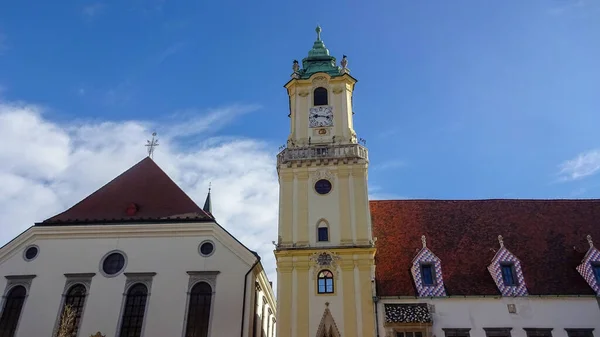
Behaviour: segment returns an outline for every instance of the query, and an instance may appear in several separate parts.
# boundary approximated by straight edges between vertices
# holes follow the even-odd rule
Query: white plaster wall
[[[463,298],[396,300],[383,300],[379,302],[378,315],[380,329],[379,336],[387,336],[384,332],[385,314],[384,303],[426,303],[435,305],[435,311],[432,315],[433,323],[433,335],[440,337],[444,336],[443,328],[471,328],[470,337],[485,336],[483,328],[504,327],[511,327],[511,337],[527,337],[523,328],[553,328],[552,335],[556,337],[568,337],[564,328],[595,328],[594,335],[600,333],[600,309],[596,298],[590,297],[532,297],[506,298]],[[517,308],[517,314],[508,313],[507,304],[515,304]]]
[[[100,260],[108,252],[115,249],[123,250],[127,256],[126,272],[155,272],[150,293],[145,322],[145,337],[182,336],[189,278],[187,271],[221,271],[217,277],[211,326],[212,336],[238,336],[240,327],[242,310],[244,276],[251,266],[242,260],[214,237],[193,236],[189,237],[157,237],[82,239],[40,239],[26,243],[34,243],[40,247],[39,257],[28,263],[22,257],[23,246],[0,266],[0,291],[4,292],[7,275],[18,275],[35,274],[17,332],[17,337],[49,336],[54,328],[66,280],[64,273],[96,273],[92,280],[79,335],[84,337],[100,331],[108,337],[115,335],[120,314],[126,278],[124,274],[111,278],[104,277],[99,271]],[[215,244],[215,253],[209,257],[202,257],[198,252],[198,244],[206,239],[211,239]]]

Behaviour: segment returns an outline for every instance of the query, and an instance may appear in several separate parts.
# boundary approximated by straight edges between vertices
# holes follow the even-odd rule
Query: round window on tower
[[[315,191],[319,194],[323,195],[327,194],[331,191],[332,187],[332,185],[330,181],[325,179],[319,179],[315,184]]]

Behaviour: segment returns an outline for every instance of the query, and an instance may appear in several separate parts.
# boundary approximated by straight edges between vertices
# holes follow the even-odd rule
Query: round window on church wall
[[[201,243],[199,249],[199,251],[201,255],[206,257],[212,255],[214,251],[214,245],[213,243],[209,241],[204,241],[206,242]]]
[[[330,181],[325,179],[319,179],[315,184],[315,190],[317,193],[322,195],[327,194],[331,191],[332,187],[332,185]]]
[[[122,253],[118,252],[112,252],[107,255],[103,260],[102,265],[102,270],[105,275],[109,277],[118,275],[124,268],[125,266],[125,257]]]
[[[26,261],[30,261],[34,259],[38,256],[39,250],[40,249],[36,246],[30,246],[24,250],[24,257]]]

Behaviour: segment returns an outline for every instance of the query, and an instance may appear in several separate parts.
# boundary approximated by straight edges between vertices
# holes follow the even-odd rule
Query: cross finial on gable
[[[421,237],[421,241],[424,249],[425,247],[426,249],[426,239],[425,235],[423,235]]]
[[[152,140],[148,140],[146,146],[147,148],[148,146],[148,156],[151,158],[153,158],[153,154],[155,147],[159,145],[158,143],[158,139],[155,139],[155,138],[157,134],[158,133],[154,132],[152,134]]]
[[[500,244],[501,249],[503,246],[504,248],[504,244],[502,235],[498,235],[498,240]]]
[[[591,235],[588,234],[586,237],[587,240],[590,247],[591,248],[595,247],[594,246],[593,241]]]

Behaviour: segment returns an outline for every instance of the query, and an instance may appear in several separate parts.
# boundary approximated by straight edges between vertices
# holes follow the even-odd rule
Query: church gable
[[[113,223],[152,221],[164,219],[175,220],[173,219],[200,221],[212,220],[212,216],[208,214],[181,190],[161,168],[151,159],[147,157],[87,197],[67,210],[36,225],[51,225],[75,223],[79,224],[86,223],[108,222]]]

